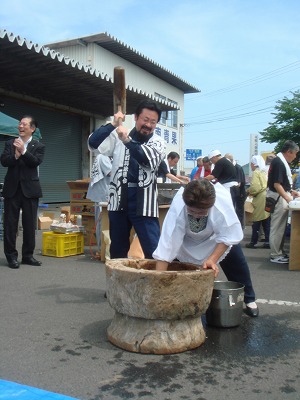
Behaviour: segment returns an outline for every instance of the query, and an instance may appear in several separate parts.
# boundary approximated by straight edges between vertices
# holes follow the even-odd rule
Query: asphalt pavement
[[[42,256],[42,231],[38,231],[35,257],[43,262],[41,267],[23,265],[17,270],[8,269],[1,243],[0,261],[0,379],[11,381],[84,400],[138,399],[181,400],[189,399],[204,400],[245,399],[300,400],[300,271],[288,271],[288,265],[273,264],[269,260],[269,251],[265,249],[244,249],[249,265],[260,311],[259,318],[251,318],[243,314],[240,326],[233,328],[216,328],[205,326],[206,342],[195,350],[173,355],[146,355],[128,352],[114,346],[107,339],[106,330],[114,314],[104,296],[106,280],[104,264],[93,258],[89,248],[85,247],[85,254],[61,258]],[[243,247],[249,242],[251,227],[246,227]],[[19,237],[18,244],[20,250],[21,241]],[[220,280],[225,279],[221,272]]]

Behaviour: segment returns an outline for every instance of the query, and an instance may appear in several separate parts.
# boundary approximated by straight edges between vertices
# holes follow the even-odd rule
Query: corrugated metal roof
[[[197,93],[201,91],[170,71],[166,69],[141,53],[123,42],[112,36],[106,32],[97,34],[54,43],[46,44],[51,48],[67,47],[66,46],[90,43],[94,43],[117,55],[133,64],[138,66],[153,75],[165,81],[184,92],[185,94],[192,93]]]
[[[0,93],[15,93],[36,98],[44,102],[49,102],[82,111],[88,114],[102,115],[106,117],[112,114],[113,108],[113,83],[111,77],[99,71],[83,65],[47,47],[36,44],[0,28]],[[171,103],[158,101],[151,95],[137,88],[127,87],[126,92],[127,96],[126,103],[128,114],[134,113],[137,103],[146,97],[160,102],[161,108],[165,110],[175,109]],[[104,34],[103,39],[109,40],[109,36]],[[127,47],[119,43],[118,46]],[[165,72],[166,76],[171,73]]]

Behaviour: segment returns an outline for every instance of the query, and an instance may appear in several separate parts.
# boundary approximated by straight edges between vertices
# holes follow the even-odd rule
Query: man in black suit
[[[16,248],[16,241],[20,211],[22,209],[23,240],[22,251],[22,263],[36,266],[40,266],[41,262],[37,261],[33,256],[35,245],[35,232],[37,219],[38,203],[39,199],[42,195],[38,172],[38,167],[43,161],[45,150],[45,145],[31,138],[38,124],[31,115],[26,115],[21,118],[18,128],[20,137],[6,141],[4,150],[1,156],[1,164],[8,168],[4,181],[3,191],[4,203],[4,251],[10,268],[19,268],[18,255]]]

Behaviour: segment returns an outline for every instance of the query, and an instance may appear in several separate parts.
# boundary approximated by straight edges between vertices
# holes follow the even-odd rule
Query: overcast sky
[[[268,126],[277,100],[292,96],[290,92],[300,90],[300,2],[296,0],[183,0],[156,0],[148,1],[126,0],[76,0],[45,1],[35,0],[1,0],[0,15],[0,27],[38,44],[42,44],[104,32],[109,33],[201,90],[199,94],[185,95],[185,148],[200,148],[205,156],[211,149],[219,149],[222,153],[231,152],[241,165],[249,162],[250,134],[257,134]],[[272,144],[259,143],[259,151],[273,150]]]

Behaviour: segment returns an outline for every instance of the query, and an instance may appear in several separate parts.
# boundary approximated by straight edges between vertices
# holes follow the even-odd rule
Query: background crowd
[[[245,247],[257,250],[259,241],[264,234],[263,248],[270,248],[270,261],[283,264],[289,262],[289,256],[284,250],[286,228],[289,214],[288,203],[298,197],[299,175],[293,181],[290,165],[296,158],[299,148],[295,142],[288,140],[284,143],[280,152],[265,161],[259,154],[252,157],[251,162],[252,178],[248,190],[243,169],[229,152],[223,156],[219,150],[212,150],[207,156],[198,158],[196,166],[189,177],[177,173],[176,168],[180,155],[174,151],[167,154],[164,140],[154,132],[162,112],[155,102],[145,100],[138,104],[135,114],[135,126],[129,131],[123,124],[125,116],[120,109],[111,122],[96,129],[88,138],[88,148],[95,155],[87,197],[95,202],[95,218],[98,223],[97,242],[100,247],[101,217],[101,203],[106,201],[109,216],[110,258],[127,258],[131,240],[131,228],[135,230],[145,258],[156,258],[158,270],[166,270],[173,259],[213,269],[216,277],[221,266],[228,280],[242,283],[245,287],[244,300],[247,314],[252,317],[259,316],[248,265],[240,245],[245,225],[245,215],[244,206],[246,198],[251,198],[253,208],[251,241]],[[4,203],[4,250],[9,267],[15,269],[19,268],[18,254],[16,244],[18,222],[21,209],[23,229],[22,263],[37,266],[42,264],[33,257],[34,250],[38,200],[42,195],[37,168],[43,160],[46,146],[31,138],[38,124],[33,117],[28,115],[21,118],[19,125],[19,138],[8,140],[1,156],[1,164],[7,168],[3,191]],[[167,183],[176,182],[182,186],[172,201],[161,231],[159,223],[158,195],[157,182],[158,178]],[[273,199],[273,210],[266,211],[266,198]]]

